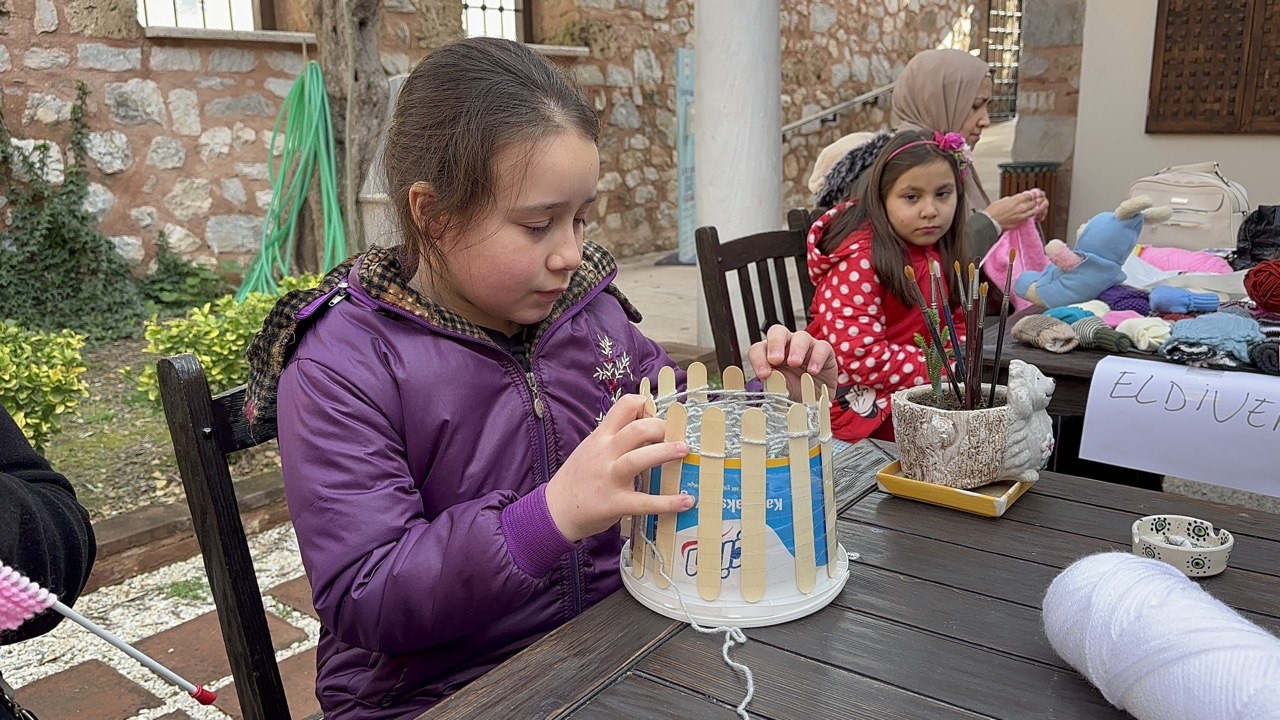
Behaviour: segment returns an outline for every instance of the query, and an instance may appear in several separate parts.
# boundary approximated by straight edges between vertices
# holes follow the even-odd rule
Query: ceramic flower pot
[[[974,410],[962,410],[952,393],[945,393],[940,404],[930,386],[919,386],[898,391],[892,398],[892,415],[903,475],[908,478],[960,489],[969,489],[1000,481],[1035,482],[1053,450],[1053,432],[1047,409],[1055,384],[1034,366],[1018,360],[1010,362],[1008,386],[997,386],[995,407]],[[990,385],[983,385],[982,396],[988,396]]]

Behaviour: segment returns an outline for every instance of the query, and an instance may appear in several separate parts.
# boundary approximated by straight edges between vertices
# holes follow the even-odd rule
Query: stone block
[[[6,46],[0,45],[0,72],[6,72],[12,69],[11,57],[8,49]]]
[[[141,47],[119,48],[99,43],[84,43],[77,46],[78,65],[82,68],[118,72],[141,69]]]
[[[204,89],[226,89],[235,86],[236,81],[230,78],[205,76],[195,78],[194,83],[197,88]]]
[[[605,79],[599,67],[593,64],[576,64],[572,66],[571,70],[574,81],[581,86],[597,86],[605,84]]]
[[[203,132],[198,141],[199,154],[202,160],[207,163],[218,158],[228,156],[231,150],[232,132],[230,128],[223,126],[208,129]]]
[[[45,180],[51,184],[59,186],[65,179],[64,173],[65,165],[62,149],[57,143],[45,140],[10,138],[11,145],[21,154],[34,162],[43,161],[43,175]],[[22,168],[15,168],[15,178],[25,181],[29,178]]]
[[[172,118],[172,130],[180,135],[193,136],[200,136],[202,127],[197,94],[194,90],[183,88],[173,90],[169,93],[168,102],[169,111]]]
[[[249,73],[257,67],[258,60],[255,52],[236,48],[216,48],[210,52],[208,63],[208,71],[216,73]]]
[[[278,51],[267,53],[264,58],[270,68],[276,71],[285,73],[296,76],[302,72],[304,68],[304,63],[302,54],[298,52],[289,52]]]
[[[274,198],[274,192],[269,189],[264,190],[255,191],[255,202],[260,209],[267,210]]]
[[[176,181],[173,188],[164,200],[166,206],[174,216],[182,220],[187,221],[206,216],[212,207],[211,184],[208,179],[200,178],[181,178]]]
[[[166,124],[165,104],[159,86],[152,80],[135,78],[122,83],[107,83],[105,89],[105,101],[112,119],[123,125],[134,126],[152,123],[162,125]]]
[[[810,31],[814,34],[819,36],[824,35],[834,26],[838,19],[836,9],[826,4],[815,4],[810,9],[809,21]]]
[[[662,84],[663,74],[662,68],[652,50],[648,48],[638,48],[633,53],[633,67],[635,79],[638,84]]]
[[[51,33],[57,30],[59,23],[58,15],[53,0],[36,0],[35,5],[35,11],[33,21],[34,28],[37,33]]]
[[[629,100],[623,100],[615,104],[610,116],[609,124],[615,127],[630,129],[637,129],[641,127],[642,121],[638,110],[633,102]]]
[[[24,54],[23,62],[25,67],[32,70],[45,70],[70,67],[71,61],[71,54],[64,48],[44,48],[34,47],[28,49]]]
[[[657,19],[662,19],[667,18],[670,10],[669,0],[645,0],[644,5],[644,12],[646,16]]]
[[[188,255],[205,246],[203,240],[183,227],[169,222],[164,228],[163,232],[171,250],[182,255]]]
[[[115,174],[128,169],[134,162],[128,137],[120,131],[113,130],[106,132],[90,132],[86,140],[86,152],[104,174]]]
[[[23,117],[23,124],[28,125],[32,122],[39,122],[45,124],[50,124],[69,121],[72,107],[72,103],[55,95],[39,92],[31,92],[27,97],[27,102]]]
[[[145,710],[159,707],[163,704],[161,700],[111,667],[97,660],[90,660],[36,681],[17,690],[18,702],[42,718],[92,718],[96,720],[124,720],[131,718]]]
[[[152,140],[146,160],[147,164],[160,169],[173,169],[181,167],[185,162],[185,147],[180,139],[169,136],[158,136]]]
[[[408,56],[402,53],[383,53],[381,56],[381,62],[385,73],[390,76],[408,73],[411,67],[411,62]]]
[[[217,215],[210,218],[206,230],[206,242],[215,253],[248,253],[256,251],[260,247],[263,227],[263,218],[259,216],[241,215]]]
[[[206,103],[204,107],[205,114],[212,117],[229,117],[246,116],[271,117],[275,115],[276,109],[275,105],[260,94],[254,93],[235,97],[219,98]]]
[[[240,122],[236,122],[232,128],[232,148],[237,151],[246,145],[254,143],[257,139],[257,132],[253,129]]]
[[[201,55],[199,50],[195,48],[156,46],[152,46],[149,55],[149,65],[152,70],[166,72],[199,72],[201,68]]]
[[[606,82],[609,87],[631,87],[634,83],[634,78],[631,70],[623,67],[611,64],[607,68],[607,77]]]
[[[243,210],[247,202],[247,195],[246,190],[242,182],[239,178],[229,178],[220,180],[220,188],[223,196],[239,210]]]
[[[268,169],[266,163],[237,163],[236,168],[236,174],[250,180],[268,180]]]
[[[157,212],[155,208],[151,206],[141,206],[130,211],[130,217],[140,228],[148,228],[156,222],[157,216]]]
[[[87,187],[85,199],[82,203],[82,209],[93,217],[96,221],[101,222],[114,206],[116,199],[115,195],[105,186],[92,181]]]
[[[117,253],[123,257],[130,265],[135,267],[141,264],[145,256],[145,252],[142,243],[142,237],[134,235],[123,235],[119,236],[112,236],[108,238],[114,246]]]
[[[281,98],[287,97],[294,84],[293,80],[281,78],[269,78],[263,82],[263,88]]]

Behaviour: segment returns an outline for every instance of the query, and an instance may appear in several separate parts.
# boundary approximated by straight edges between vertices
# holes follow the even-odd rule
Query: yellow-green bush
[[[242,302],[227,296],[193,309],[183,316],[163,320],[153,317],[144,327],[144,336],[147,341],[146,352],[159,358],[184,353],[197,355],[207,377],[211,392],[215,394],[245,383],[249,374],[245,353],[254,335],[261,329],[263,320],[278,299],[277,295],[266,293],[251,293]],[[129,373],[136,374],[138,392],[154,402],[159,402],[159,387],[154,363],[149,363],[139,371],[134,367]],[[281,293],[318,284],[321,278],[317,275],[305,275],[294,278],[285,278],[281,283]]]
[[[19,426],[37,449],[42,450],[48,439],[56,432],[62,416],[72,412],[81,397],[88,393],[82,376],[86,369],[80,352],[85,340],[83,336],[69,330],[53,333],[26,330],[11,322],[0,323],[0,403],[10,411]]]

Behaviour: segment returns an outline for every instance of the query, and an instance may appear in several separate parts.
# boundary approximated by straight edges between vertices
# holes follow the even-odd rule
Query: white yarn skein
[[[1093,683],[1110,703],[1141,720],[1193,719],[1198,720],[1280,720],[1280,640],[1232,610],[1167,563],[1118,552],[1087,556],[1065,569],[1050,585],[1042,605],[1046,634],[1055,651]]]

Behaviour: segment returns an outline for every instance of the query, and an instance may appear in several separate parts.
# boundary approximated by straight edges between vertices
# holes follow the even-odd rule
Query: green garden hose
[[[242,301],[250,292],[278,292],[278,279],[291,273],[290,262],[294,255],[298,219],[312,182],[313,174],[318,172],[323,221],[323,251],[321,272],[326,272],[345,259],[348,251],[337,186],[334,137],[329,103],[319,64],[311,60],[295,81],[275,122],[268,151],[268,174],[273,194],[264,221],[261,247],[246,273],[236,297]],[[277,166],[273,151],[282,129],[284,133],[283,150]]]

